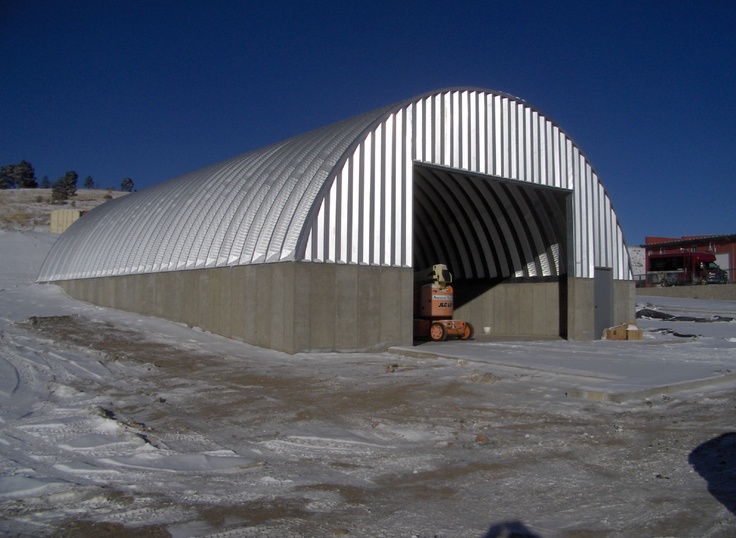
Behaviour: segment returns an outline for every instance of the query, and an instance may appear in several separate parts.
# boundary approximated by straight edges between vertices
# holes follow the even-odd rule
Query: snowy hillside
[[[14,189],[0,190],[0,230],[18,231],[41,230],[48,231],[51,211],[61,209],[77,209],[83,211],[89,210],[109,200],[129,194],[121,191],[79,189],[76,196],[62,204],[52,203],[51,189],[42,189]]]

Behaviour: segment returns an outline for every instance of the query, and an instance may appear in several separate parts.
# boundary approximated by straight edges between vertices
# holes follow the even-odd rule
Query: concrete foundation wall
[[[394,345],[409,345],[413,340],[413,270],[405,268],[290,262],[235,267],[67,281],[59,283],[70,296],[95,304],[175,321],[262,347],[293,353],[314,350],[382,350]],[[590,340],[601,337],[594,334],[594,279],[567,279],[556,282],[514,283],[506,282],[487,289],[464,289],[465,298],[454,317],[472,323],[479,336],[489,326],[493,335],[535,337],[559,336],[576,340]],[[633,282],[614,280],[614,324],[635,320],[635,290]]]
[[[614,324],[619,324],[627,322],[636,322],[636,290],[634,281],[614,281]],[[600,338],[601,334],[596,336]]]
[[[664,287],[649,287],[636,289],[636,294],[646,296],[658,296],[712,300],[736,300],[736,284],[714,284],[712,285],[680,286]]]
[[[567,278],[568,290],[568,338],[572,340],[592,340],[601,338],[601,334],[595,334],[595,306],[594,279]],[[613,280],[613,319],[612,326],[627,322],[635,322],[635,304],[636,300],[635,285],[633,281]]]
[[[596,339],[595,330],[595,310],[594,279],[568,278],[567,281],[568,292],[567,327],[567,337],[572,340],[592,340]]]
[[[474,297],[455,310],[455,318],[470,322],[474,327],[477,335],[482,335],[485,327],[490,327],[491,335],[504,336],[534,336],[539,337],[560,336],[560,295],[558,282],[520,283],[504,282],[482,292],[478,289],[473,292]],[[456,299],[459,294],[465,295],[469,290],[460,290],[465,284],[459,282],[453,285],[456,290]]]
[[[594,319],[595,303],[593,279],[568,278],[550,282],[526,282],[520,283],[504,282],[482,292],[474,289],[474,297],[456,309],[455,317],[470,322],[478,335],[483,334],[484,327],[490,327],[492,335],[504,336],[545,337],[557,336],[577,340],[592,340],[601,337],[595,334]],[[613,312],[614,324],[635,321],[635,292],[634,283],[630,281],[613,281]],[[462,287],[464,283],[456,283],[456,288]]]
[[[413,273],[411,269],[364,266],[289,262],[214,269],[184,271],[68,281],[58,283],[72,297],[95,304],[161,318],[183,323],[258,346],[293,353],[312,350],[362,350],[385,349],[393,345],[407,345],[412,343],[412,305]]]

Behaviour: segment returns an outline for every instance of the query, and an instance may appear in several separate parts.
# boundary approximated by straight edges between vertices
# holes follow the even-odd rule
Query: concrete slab
[[[420,345],[392,347],[389,351],[394,354],[414,357],[455,359],[512,369],[538,372],[534,380],[563,388],[567,396],[618,403],[693,389],[723,387],[726,382],[736,384],[736,355],[733,348],[712,347],[694,339],[648,339],[641,341],[606,341],[580,342],[560,340],[504,341],[480,337],[481,339],[466,341],[427,342]]]

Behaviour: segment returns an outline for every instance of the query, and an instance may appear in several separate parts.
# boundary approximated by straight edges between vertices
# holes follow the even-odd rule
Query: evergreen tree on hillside
[[[134,185],[134,183],[132,179],[128,177],[127,177],[122,181],[121,186],[121,190],[125,192],[132,192]]]
[[[68,195],[62,178],[52,184],[51,188],[52,190],[52,200],[55,202],[59,202],[64,201],[68,199]]]
[[[13,188],[37,188],[38,186],[33,166],[28,161],[22,160],[17,164],[11,164],[3,166],[0,170],[0,188],[4,189]]]
[[[30,162],[22,160],[14,167],[13,175],[14,173],[15,183],[18,188],[37,188],[38,186],[34,169]]]
[[[91,176],[87,176],[85,180],[84,181],[83,185],[85,189],[93,189],[95,188],[95,184],[93,179]]]
[[[8,189],[14,187],[14,182],[13,173],[14,165],[5,165],[0,168],[0,189]]]
[[[51,184],[49,179],[47,175],[44,175],[44,176],[41,181],[40,186],[42,188],[50,188],[51,186]]]
[[[52,199],[57,202],[67,200],[73,196],[76,195],[78,175],[75,171],[67,171],[65,176],[56,181],[52,186]]]

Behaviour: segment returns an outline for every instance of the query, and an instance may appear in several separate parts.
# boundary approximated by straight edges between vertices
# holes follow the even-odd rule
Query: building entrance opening
[[[456,316],[472,324],[476,329],[476,337],[486,333],[499,336],[565,336],[567,298],[560,283],[567,276],[569,233],[569,201],[571,191],[425,164],[414,164],[413,267],[417,270],[443,263],[454,276],[454,303]]]

